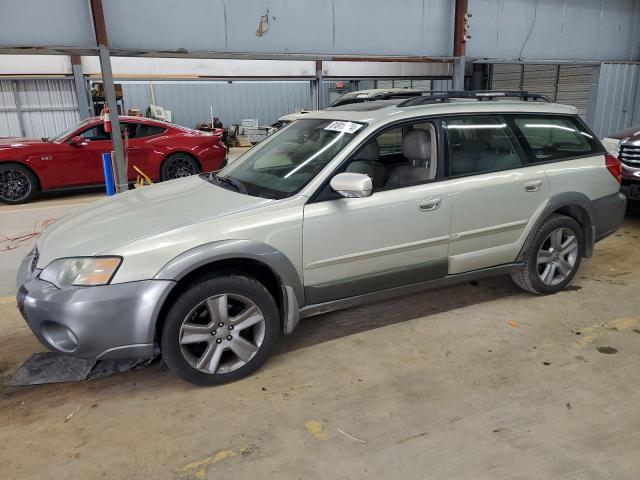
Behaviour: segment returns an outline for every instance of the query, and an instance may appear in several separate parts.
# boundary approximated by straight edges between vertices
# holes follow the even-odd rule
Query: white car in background
[[[25,258],[18,272],[18,307],[38,339],[51,350],[83,358],[151,357],[157,345],[171,371],[195,385],[213,385],[238,379],[254,372],[272,352],[279,336],[291,333],[301,317],[491,275],[509,274],[518,286],[535,294],[552,294],[565,288],[575,276],[583,257],[592,257],[595,243],[616,231],[624,219],[625,197],[620,194],[620,162],[609,154],[577,115],[575,107],[540,102],[541,97],[524,93],[459,93],[352,104],[309,113],[289,127],[280,130],[216,174],[196,175],[111,196],[55,223],[39,238],[35,249]]]
[[[310,112],[306,110],[300,110],[300,111],[293,113],[285,115],[279,118],[272,126],[277,129],[280,129],[293,122],[302,118]]]
[[[424,92],[416,89],[400,88],[389,88],[387,89],[370,89],[350,92],[342,96],[332,103],[330,107],[334,107],[356,103],[362,103],[377,100],[404,99],[420,96]],[[285,115],[279,118],[272,126],[279,129],[303,117],[312,112],[304,109],[297,112]]]

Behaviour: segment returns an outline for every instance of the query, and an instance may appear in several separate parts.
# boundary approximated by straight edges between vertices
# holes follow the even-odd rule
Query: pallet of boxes
[[[257,119],[243,119],[240,124],[233,126],[233,133],[231,141],[231,146],[244,147],[249,147],[260,142],[276,130],[272,127],[260,126]]]

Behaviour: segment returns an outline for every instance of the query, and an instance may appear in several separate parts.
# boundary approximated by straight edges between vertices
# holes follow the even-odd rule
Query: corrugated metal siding
[[[598,83],[597,96],[593,127],[597,135],[601,138],[634,125],[640,123],[640,97],[639,86],[640,64],[624,64],[604,63],[601,65]]]
[[[0,80],[0,137],[6,137],[21,136],[21,132],[18,114],[16,107],[15,98],[12,83],[13,82],[5,80]]]
[[[411,88],[425,90],[430,90],[431,88],[432,81],[430,80],[411,80]]]
[[[50,137],[80,121],[74,83],[69,79],[57,79],[53,80],[0,80],[0,136]],[[25,130],[21,132],[21,123]],[[18,104],[15,100],[16,93]]]
[[[558,103],[572,105],[578,109],[578,114],[586,119],[589,100],[592,88],[592,78],[595,67],[591,65],[560,65],[558,77],[556,101]]]
[[[372,88],[411,88],[416,89],[429,90],[433,89],[432,85],[436,82],[447,82],[451,83],[451,80],[439,80],[417,79],[411,79],[407,80],[403,79],[397,79],[395,80],[376,80],[375,87],[369,87]]]
[[[555,94],[558,70],[558,65],[524,65],[521,90],[524,90],[548,96],[552,99],[555,99]]]
[[[522,66],[519,64],[493,64],[491,70],[491,90],[517,90],[521,88],[522,74]]]
[[[239,123],[242,119],[257,118],[261,125],[270,125],[283,115],[294,112],[303,108],[308,109],[312,107],[309,81],[240,82],[210,81],[153,81],[156,103],[171,111],[173,122],[193,129],[201,122],[208,122],[210,118],[210,107],[213,106],[214,116],[218,116],[225,125]],[[139,108],[144,114],[151,103],[150,81],[127,81],[122,83],[126,108]]]
[[[591,65],[564,65],[542,64],[494,64],[492,67],[490,87],[493,90],[523,90],[548,96],[555,102],[576,106],[579,115],[586,119],[589,99],[591,90],[592,76],[595,67]]]
[[[436,91],[444,91],[453,89],[453,81],[450,79],[440,79],[436,80],[432,80],[431,83],[431,88],[429,89]]]

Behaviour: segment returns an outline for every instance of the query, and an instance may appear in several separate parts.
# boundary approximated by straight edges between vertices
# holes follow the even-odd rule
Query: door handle
[[[432,211],[436,210],[440,207],[441,203],[441,199],[439,198],[433,198],[429,199],[427,199],[420,201],[418,205],[420,210],[423,211]]]
[[[541,186],[542,186],[543,182],[542,180],[531,180],[533,181],[529,181],[524,184],[524,188],[526,192],[535,192],[539,190],[540,190]]]

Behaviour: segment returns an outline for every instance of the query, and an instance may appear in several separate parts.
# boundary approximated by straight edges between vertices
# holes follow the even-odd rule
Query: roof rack
[[[422,105],[430,103],[447,102],[453,99],[474,99],[480,101],[488,101],[495,100],[499,98],[514,98],[523,101],[537,101],[552,102],[552,100],[547,96],[526,91],[488,91],[484,90],[478,91],[455,91],[451,90],[438,92],[432,91],[425,91],[426,95],[422,95],[413,97],[397,104],[398,107],[402,107]]]

